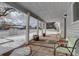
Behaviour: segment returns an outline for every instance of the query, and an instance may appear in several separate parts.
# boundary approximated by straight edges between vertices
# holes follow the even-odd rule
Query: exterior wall
[[[67,37],[73,36],[71,31],[72,29],[73,17],[73,2],[70,7],[67,11],[67,21],[66,19],[67,23],[66,25],[67,27],[67,35],[66,33]]]
[[[66,35],[67,37],[71,37],[72,35],[72,31],[71,33],[72,28],[73,18],[73,2],[69,8],[68,8],[66,13],[65,14],[67,13],[66,24],[67,22],[66,27],[66,33],[67,31]],[[62,37],[64,37],[64,17],[63,17],[60,22],[61,34]]]
[[[64,19],[61,19],[60,23],[61,35],[62,39],[64,36]]]
[[[72,3],[70,8],[68,9],[67,14],[67,37],[72,37],[79,38],[79,21],[75,21],[74,23],[73,18],[73,4],[75,3]]]
[[[75,38],[75,39],[79,38],[79,21],[75,21],[74,23],[73,18],[73,4],[75,3],[72,3],[71,6],[67,11],[67,38]],[[79,44],[77,44],[76,47],[77,47],[74,51],[74,55],[78,55],[79,57]]]

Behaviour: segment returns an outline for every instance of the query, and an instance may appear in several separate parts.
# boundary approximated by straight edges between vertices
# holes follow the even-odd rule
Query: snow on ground
[[[5,40],[7,39],[0,39],[0,44],[5,43],[12,41],[13,40],[7,40],[9,39]]]
[[[26,36],[27,35],[23,34],[22,35],[10,36],[3,38],[5,39],[0,39],[0,43],[6,42],[12,40],[14,41],[12,42],[10,42],[0,45],[0,55],[11,50],[24,44],[25,42],[26,44]],[[57,34],[57,32],[53,30],[46,30],[46,33],[47,35],[52,34]],[[30,35],[29,39],[30,41],[33,37],[33,35],[36,35],[36,31],[32,32],[34,31],[30,32],[29,37]],[[39,33],[40,37],[42,35],[41,31],[42,32],[40,29]]]
[[[47,31],[46,29],[46,33],[47,35],[51,34],[55,34],[60,33],[53,29],[48,29]]]

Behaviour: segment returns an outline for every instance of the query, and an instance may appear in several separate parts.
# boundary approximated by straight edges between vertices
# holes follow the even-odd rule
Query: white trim
[[[39,35],[39,20],[37,20],[37,35]]]
[[[30,17],[30,13],[28,11],[27,15],[26,24],[26,44],[30,43],[29,42],[29,25]]]

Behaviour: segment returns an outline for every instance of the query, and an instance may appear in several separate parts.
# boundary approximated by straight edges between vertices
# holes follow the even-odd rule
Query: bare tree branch
[[[5,10],[0,16],[0,17],[3,16],[5,16],[9,14],[7,12],[12,9],[14,8],[5,8]],[[6,15],[6,13],[7,13],[7,14]]]

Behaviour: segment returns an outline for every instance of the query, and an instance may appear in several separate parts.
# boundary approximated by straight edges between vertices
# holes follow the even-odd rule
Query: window
[[[79,2],[75,2],[73,6],[73,11],[74,21],[75,21],[79,20]]]

